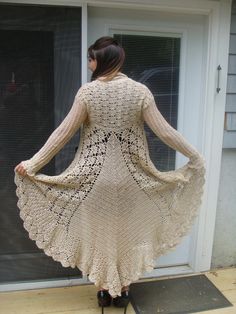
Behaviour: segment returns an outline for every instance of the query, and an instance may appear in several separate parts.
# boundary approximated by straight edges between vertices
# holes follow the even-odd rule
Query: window
[[[158,108],[167,121],[175,128],[177,128],[178,100],[179,78],[180,43],[180,38],[170,37],[164,37],[140,35],[120,34],[115,33],[114,37],[120,41],[126,52],[126,59],[123,72],[133,79],[146,85],[153,92]],[[145,125],[145,130],[147,135],[147,139],[150,152],[150,157],[157,168],[162,171],[166,171],[175,169],[175,151],[160,141],[157,137],[147,125]]]
[[[28,233],[24,230],[22,221],[19,216],[19,210],[17,206],[17,198],[15,194],[14,173],[14,167],[21,161],[29,158],[40,149],[54,129],[58,126],[70,109],[76,92],[81,84],[81,8],[46,6],[18,5],[0,5],[0,38],[1,42],[0,53],[0,157],[1,164],[0,171],[0,192],[1,196],[0,215],[0,273],[1,283],[9,282],[58,278],[71,276],[82,277],[79,269],[63,268],[60,263],[45,255],[43,251],[37,248],[35,243],[28,238]],[[50,163],[45,166],[42,172],[53,175],[61,172],[72,160],[79,141],[79,134],[77,134]]]

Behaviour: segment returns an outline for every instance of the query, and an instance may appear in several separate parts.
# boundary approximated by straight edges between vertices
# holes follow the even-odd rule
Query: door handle
[[[219,87],[220,85],[220,72],[222,69],[220,65],[219,64],[217,68],[218,72],[217,85],[217,86],[216,90],[218,94],[220,92],[221,88]]]

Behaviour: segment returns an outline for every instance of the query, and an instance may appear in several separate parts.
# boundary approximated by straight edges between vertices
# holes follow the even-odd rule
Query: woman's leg
[[[121,290],[122,291],[129,290],[129,285],[127,286],[123,286]],[[108,290],[103,288],[98,288],[99,292],[101,290]]]
[[[125,286],[123,286],[121,290],[121,292],[128,290],[129,292],[129,285]],[[102,288],[98,288],[98,291],[105,291],[103,290],[109,291],[106,289]]]
[[[129,290],[129,285],[125,286],[123,286],[121,290],[122,291]]]

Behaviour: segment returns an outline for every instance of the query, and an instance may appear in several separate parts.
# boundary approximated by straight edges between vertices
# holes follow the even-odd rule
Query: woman
[[[88,48],[89,66],[93,73],[91,81],[83,85],[78,91],[71,109],[61,124],[51,135],[45,144],[31,159],[23,161],[15,167],[15,182],[17,186],[18,205],[22,219],[31,239],[46,253],[66,267],[78,267],[98,288],[98,304],[102,306],[110,306],[112,298],[114,306],[125,306],[125,311],[129,300],[129,286],[131,282],[137,280],[144,272],[153,270],[155,261],[158,257],[175,248],[192,225],[201,201],[205,179],[205,171],[204,158],[181,134],[168,124],[157,108],[153,95],[146,86],[133,80],[121,72],[125,57],[124,50],[116,40],[111,37],[102,37]],[[150,158],[144,127],[144,121],[162,141],[189,158],[188,163],[176,170],[161,172],[155,167]],[[79,147],[72,162],[66,170],[55,176],[49,176],[38,172],[69,140],[82,125]]]

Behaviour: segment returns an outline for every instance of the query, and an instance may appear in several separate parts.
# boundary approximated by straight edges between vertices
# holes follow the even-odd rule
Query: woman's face
[[[88,68],[93,72],[94,72],[97,66],[97,60],[96,59],[92,59],[90,56],[88,59]]]

